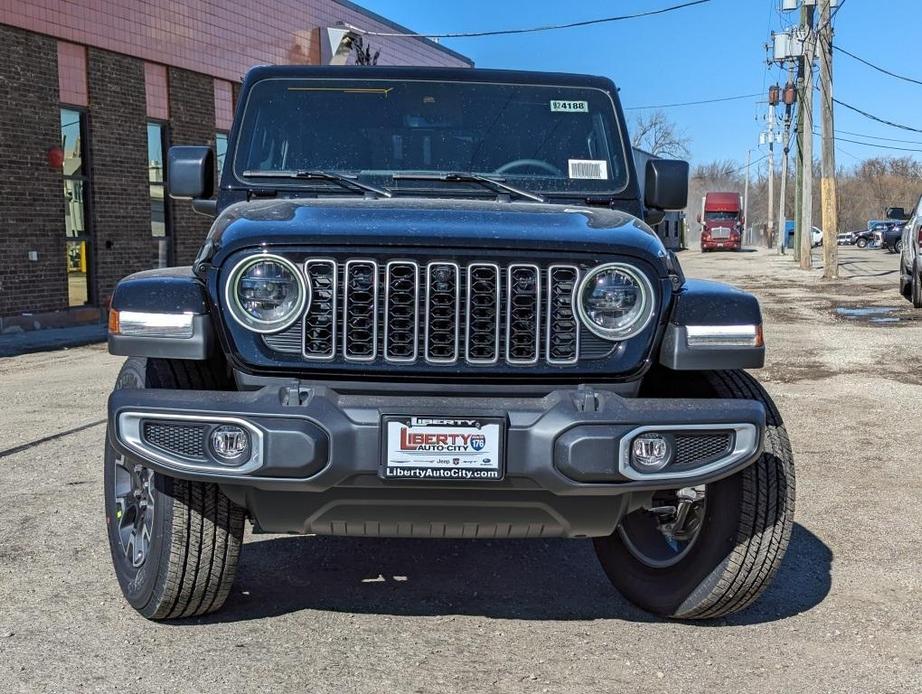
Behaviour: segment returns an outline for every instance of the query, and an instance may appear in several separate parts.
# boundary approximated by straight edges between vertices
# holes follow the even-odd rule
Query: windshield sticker
[[[588,160],[568,159],[569,179],[581,179],[604,180],[608,179],[607,160]]]
[[[552,112],[588,112],[588,101],[550,100],[550,108]]]

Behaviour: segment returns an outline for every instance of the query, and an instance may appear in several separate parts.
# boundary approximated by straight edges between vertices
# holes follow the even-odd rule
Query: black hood
[[[489,248],[521,252],[525,258],[530,250],[599,253],[642,257],[664,273],[666,252],[660,240],[650,227],[629,213],[606,208],[524,202],[500,202],[491,200],[410,198],[369,199],[339,198],[258,200],[230,205],[216,219],[208,238],[214,263],[219,264],[227,254],[243,248],[302,245],[335,246]]]

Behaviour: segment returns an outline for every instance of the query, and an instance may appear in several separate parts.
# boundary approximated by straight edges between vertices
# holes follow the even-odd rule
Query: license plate
[[[389,480],[474,481],[495,481],[503,478],[503,420],[495,418],[473,417],[405,416],[385,416],[382,421],[384,430],[383,451],[384,455],[379,475],[383,478]]]

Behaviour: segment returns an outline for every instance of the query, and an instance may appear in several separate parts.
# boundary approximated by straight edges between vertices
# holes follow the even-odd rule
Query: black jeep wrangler
[[[713,618],[744,608],[771,582],[788,544],[794,505],[794,472],[788,438],[776,407],[748,370],[764,362],[761,312],[755,297],[719,284],[688,279],[648,224],[686,205],[688,168],[684,162],[653,160],[637,173],[615,85],[602,77],[466,69],[255,67],[245,78],[216,198],[214,153],[208,147],[174,147],[169,151],[168,192],[215,218],[193,266],[137,273],[119,282],[111,303],[109,350],[129,357],[109,401],[105,469],[105,510],[115,574],[130,605],[152,620],[200,615],[220,608],[232,585],[247,517],[256,532],[416,538],[591,538],[613,586],[646,611],[679,618]]]

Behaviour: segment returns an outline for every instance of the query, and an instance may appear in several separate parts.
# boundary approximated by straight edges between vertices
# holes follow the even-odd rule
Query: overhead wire
[[[625,107],[624,111],[643,110],[660,109],[699,105],[724,102],[759,97],[760,93],[742,95],[702,100],[666,104]]]
[[[629,14],[567,23],[536,26],[527,28],[470,32],[428,33],[398,32],[382,32],[365,30],[345,23],[348,29],[365,36],[396,38],[427,38],[431,39],[454,38],[468,38],[533,33],[589,26],[626,20],[660,15],[687,8],[708,3],[713,0],[691,0],[686,2],[662,8]]]
[[[850,57],[857,61],[866,65],[884,74],[895,78],[901,80],[918,85],[922,85],[922,80],[917,79],[898,74],[875,64],[837,45],[833,45],[833,49]]]

